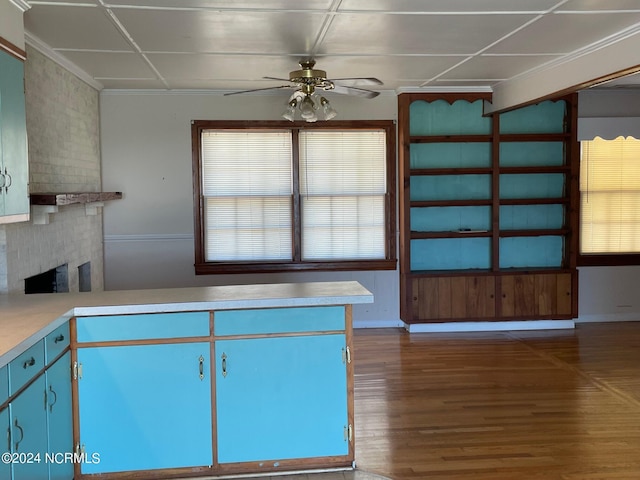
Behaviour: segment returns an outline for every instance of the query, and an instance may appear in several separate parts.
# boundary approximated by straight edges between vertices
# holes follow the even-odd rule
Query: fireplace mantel
[[[30,201],[32,212],[32,223],[41,225],[49,223],[49,214],[58,212],[58,207],[76,204],[84,204],[86,215],[97,215],[97,207],[102,207],[105,201],[122,199],[122,192],[73,192],[69,193],[30,193]]]

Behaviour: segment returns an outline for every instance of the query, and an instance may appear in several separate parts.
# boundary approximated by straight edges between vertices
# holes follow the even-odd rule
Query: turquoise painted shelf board
[[[492,117],[483,117],[483,100],[472,102],[461,100],[456,101],[452,104],[444,100],[437,100],[430,102],[421,100],[410,103],[410,136],[431,135],[483,135],[490,134],[492,130]]]
[[[474,142],[470,143],[417,143],[410,145],[410,169],[441,168],[487,168],[491,167],[492,161],[492,148],[491,143]]]
[[[423,239],[411,240],[411,271],[434,270],[453,270],[486,269],[491,268],[491,238],[480,237],[467,238]]]
[[[562,262],[564,250],[564,239],[560,236],[538,236],[536,237],[508,237],[500,239],[500,268],[551,267],[557,268],[562,266]]]
[[[216,312],[214,318],[214,332],[216,336],[252,334],[269,334],[299,332],[330,331],[345,330],[345,308],[341,306],[318,307],[284,308],[232,310]]]
[[[547,229],[559,229],[564,227],[564,206],[560,204],[555,204],[549,205],[543,204],[541,205],[504,205],[500,207],[500,230],[507,230]]]
[[[427,176],[415,176],[410,178],[410,201],[416,201],[441,200],[467,200],[482,199],[486,200],[491,198],[491,175],[477,174],[469,175],[449,175]]]
[[[345,334],[229,340],[215,341],[217,378],[216,384],[218,462],[223,463],[347,455],[349,446],[343,434],[348,423],[346,366],[342,359],[342,352],[346,345]]]
[[[450,207],[413,207],[410,214],[411,224],[411,231],[422,232],[426,232],[430,231],[437,232],[458,231],[462,229],[479,230],[491,230],[491,206],[452,206]]]
[[[566,105],[565,101],[545,101],[538,104],[528,106],[500,114],[500,134],[531,133],[562,133],[566,131],[565,119]]]
[[[565,175],[561,173],[541,173],[537,174],[500,174],[500,199],[552,198],[559,198],[564,196]]]
[[[504,142],[500,144],[500,166],[505,167],[546,166],[560,166],[565,165],[565,157],[564,144],[561,142]]]

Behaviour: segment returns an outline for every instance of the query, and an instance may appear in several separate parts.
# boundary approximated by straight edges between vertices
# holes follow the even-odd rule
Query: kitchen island
[[[353,416],[353,367],[351,362],[352,304],[373,302],[372,294],[356,282],[317,282],[64,294],[0,296],[0,424],[8,426],[12,451],[40,451],[54,454],[75,453],[74,461],[62,464],[12,465],[7,477],[13,480],[47,478],[56,469],[59,479],[98,474],[103,478],[156,478],[182,476],[206,476],[351,467],[354,460]],[[33,415],[32,409],[43,408],[42,415]],[[40,435],[24,433],[39,428]],[[36,426],[26,429],[27,420]]]

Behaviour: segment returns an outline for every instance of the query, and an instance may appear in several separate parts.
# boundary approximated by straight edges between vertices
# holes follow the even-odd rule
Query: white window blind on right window
[[[636,253],[640,252],[640,141],[632,137],[619,137],[613,140],[605,140],[597,136],[594,140],[581,142],[580,194],[581,206],[580,246],[581,254],[607,254]]]
[[[300,190],[302,205],[302,256],[304,260],[358,259],[385,259],[386,147],[385,132],[379,130],[331,131],[300,131]]]

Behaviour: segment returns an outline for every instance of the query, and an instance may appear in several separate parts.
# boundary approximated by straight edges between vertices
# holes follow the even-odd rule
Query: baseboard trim
[[[597,314],[581,315],[577,318],[575,320],[576,323],[595,323],[616,322],[640,321],[640,313],[624,313],[602,314]]]
[[[405,324],[400,320],[384,320],[380,321],[368,320],[353,320],[353,328],[356,329],[386,328],[404,328]]]
[[[533,320],[531,321],[509,321],[487,322],[458,322],[440,323],[418,324],[405,324],[405,329],[410,333],[443,333],[466,332],[482,332],[505,331],[528,330],[575,329],[575,324],[574,320]]]

